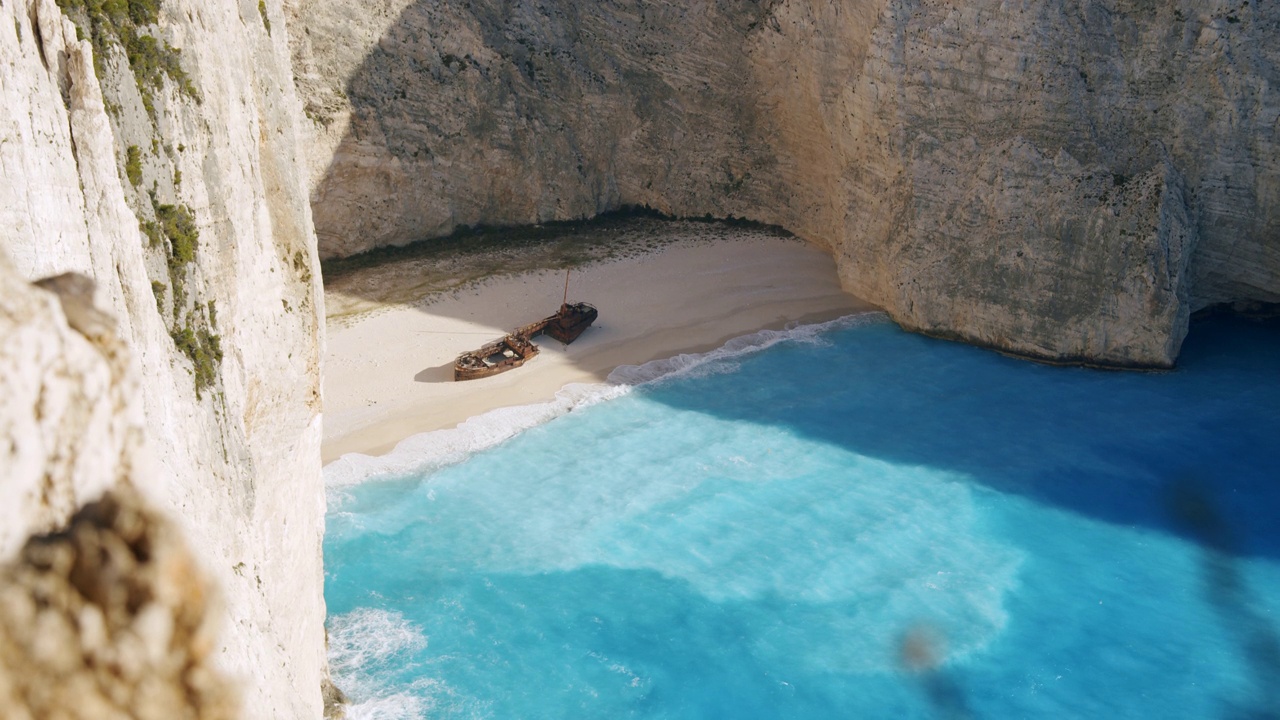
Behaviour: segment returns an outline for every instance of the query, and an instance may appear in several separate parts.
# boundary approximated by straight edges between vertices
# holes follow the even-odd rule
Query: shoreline
[[[569,347],[545,337],[537,339],[542,352],[525,366],[493,377],[459,383],[451,381],[453,357],[504,335],[509,329],[554,312],[563,297],[564,273],[558,270],[534,270],[489,279],[447,293],[435,292],[414,305],[360,301],[372,310],[330,324],[326,357],[323,463],[327,465],[347,454],[383,455],[410,436],[451,427],[495,409],[549,401],[569,383],[602,383],[614,368],[716,349],[735,337],[762,330],[822,322],[877,308],[841,290],[833,259],[824,251],[797,239],[738,229],[709,238],[688,228],[672,227],[672,238],[656,248],[620,258],[599,260],[573,270],[569,299],[590,302],[601,310],[598,322]]]

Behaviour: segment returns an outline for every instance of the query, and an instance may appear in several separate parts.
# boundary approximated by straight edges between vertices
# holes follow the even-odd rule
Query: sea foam
[[[573,383],[562,388],[551,401],[496,409],[469,419],[453,428],[417,434],[404,439],[389,453],[379,456],[349,453],[325,466],[323,472],[326,485],[332,491],[376,477],[396,476],[425,472],[461,462],[473,454],[498,445],[523,432],[580,408],[626,395],[635,387],[666,380],[728,370],[724,363],[770,348],[782,342],[821,343],[823,334],[833,331],[888,321],[888,316],[878,311],[849,315],[822,323],[793,325],[781,330],[763,330],[732,339],[719,348],[705,353],[686,353],[637,365],[622,365],[611,372],[604,383]]]
[[[1269,619],[1280,615],[1273,440],[1280,431],[1280,339],[1250,325],[1191,334],[1178,372],[1155,375],[1049,368],[879,325],[826,334],[812,328],[743,338],[717,351],[619,371],[614,381],[648,386],[524,433],[456,465],[344,487],[342,509],[332,506],[326,531],[326,600],[334,615],[336,677],[356,703],[353,717],[638,717],[1204,717],[1262,715],[1274,706],[1274,667],[1253,651],[1277,636]],[[1152,482],[1183,467],[1215,467],[1205,490],[1221,501],[1238,550],[1198,544],[1170,521],[1168,503]],[[1233,577],[1233,593],[1219,592],[1224,571]],[[755,348],[796,340],[746,358]]]
[[[400,674],[413,668],[412,658],[427,648],[428,640],[421,630],[398,612],[374,608],[360,608],[331,618],[328,623],[330,668],[337,686],[357,701],[346,707],[346,717],[352,720],[409,720],[423,717],[436,706],[435,696],[449,694],[444,684],[426,677],[407,684],[397,681]]]

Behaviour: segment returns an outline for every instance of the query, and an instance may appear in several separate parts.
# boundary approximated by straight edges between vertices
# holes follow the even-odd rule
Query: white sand
[[[754,234],[744,239],[676,243],[645,255],[587,266],[573,272],[569,300],[591,302],[601,311],[597,323],[567,348],[551,338],[537,338],[541,353],[522,367],[488,379],[452,382],[452,362],[458,354],[498,338],[515,327],[552,314],[562,301],[564,273],[547,271],[489,280],[479,287],[432,299],[416,307],[395,306],[329,330],[325,375],[323,462],[328,463],[347,453],[384,454],[409,435],[456,426],[468,418],[496,408],[550,400],[566,383],[603,381],[614,367],[716,348],[734,337],[765,328],[778,329],[795,322],[816,322],[875,308],[841,290],[831,256],[798,240]]]

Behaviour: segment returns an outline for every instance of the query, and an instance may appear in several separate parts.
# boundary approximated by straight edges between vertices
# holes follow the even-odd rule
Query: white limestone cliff
[[[167,720],[174,718],[228,719],[240,716],[238,691],[216,668],[220,592],[211,589],[175,523],[156,511],[138,490],[154,496],[162,481],[150,452],[137,365],[118,332],[116,319],[95,306],[95,283],[88,277],[70,272],[29,285],[0,250],[0,366],[0,431],[7,440],[0,449],[5,501],[0,509],[0,653],[0,715],[15,720],[127,717]]]
[[[1174,362],[1192,311],[1218,303],[1280,301],[1280,5],[1245,1],[1055,0],[948,2],[929,0],[543,1],[511,4],[493,0],[383,0],[362,13],[339,0],[291,0],[295,65],[314,143],[312,197],[322,258],[447,234],[459,226],[524,224],[586,217],[625,205],[644,205],[679,216],[736,216],[779,225],[834,251],[846,289],[882,306],[907,327],[1046,359],[1123,366],[1166,366]]]
[[[120,339],[132,350],[143,401],[117,421],[146,435],[161,479],[141,489],[175,518],[225,600],[222,640],[215,662],[243,687],[245,718],[316,718],[322,714],[321,686],[325,679],[321,548],[324,502],[320,473],[320,361],[323,339],[319,280],[285,28],[280,3],[250,4],[164,0],[155,22],[141,30],[173,48],[188,89],[171,76],[140,86],[118,42],[105,40],[96,73],[91,41],[52,0],[2,0],[0,15],[0,245],[28,281],[74,270],[98,281],[97,305],[118,319]],[[111,475],[81,482],[75,468],[107,462],[118,440],[89,433],[48,456],[71,467],[28,482],[5,476],[5,527],[0,539],[0,560],[15,552],[25,532],[49,529],[110,484]],[[102,388],[101,370],[77,374],[76,336],[47,327],[24,330],[28,350],[48,359],[50,396],[31,396],[29,376],[6,377],[4,417],[15,457],[38,461],[53,432],[24,418],[23,411],[54,424],[43,404]],[[109,393],[76,416],[98,422],[116,401]],[[10,272],[0,287],[5,298],[15,289]]]

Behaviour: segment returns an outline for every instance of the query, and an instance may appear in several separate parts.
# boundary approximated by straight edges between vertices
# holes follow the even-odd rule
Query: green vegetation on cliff
[[[199,235],[191,209],[185,205],[156,204],[154,209],[163,232],[170,242],[170,266],[182,266],[194,261]]]
[[[141,155],[140,150],[136,145],[131,145],[127,148],[125,169],[128,180],[135,187],[140,185],[142,181]]]
[[[170,285],[153,280],[152,287],[158,310],[169,324],[171,337],[175,345],[191,362],[197,396],[202,396],[204,390],[216,384],[218,371],[223,355],[219,337],[213,330],[217,325],[216,304],[211,300],[204,304],[198,300],[189,308],[187,283],[191,266],[196,262],[199,245],[199,232],[193,212],[186,204],[161,204],[152,193],[151,207],[156,219],[140,223],[140,230],[148,237],[148,248],[164,247]],[[165,316],[165,290],[172,287],[172,316]]]
[[[152,281],[151,284],[152,291],[156,301],[157,311],[163,315],[165,311],[165,305],[164,301],[167,288],[165,284],[158,281]]]
[[[189,324],[171,332],[171,336],[177,348],[185,354],[192,362],[197,396],[201,396],[204,389],[212,386],[216,382],[218,367],[222,360],[223,354],[220,344],[220,337],[204,327],[194,328]]]
[[[183,94],[199,103],[201,97],[180,64],[180,51],[152,35],[149,29],[158,22],[160,0],[56,0],[58,6],[76,23],[79,33],[89,38],[93,44],[95,71],[101,80],[105,63],[113,45],[119,45],[123,50],[134,76],[145,107],[150,115],[155,116],[154,93],[163,86],[163,79],[167,77],[174,82]]]

